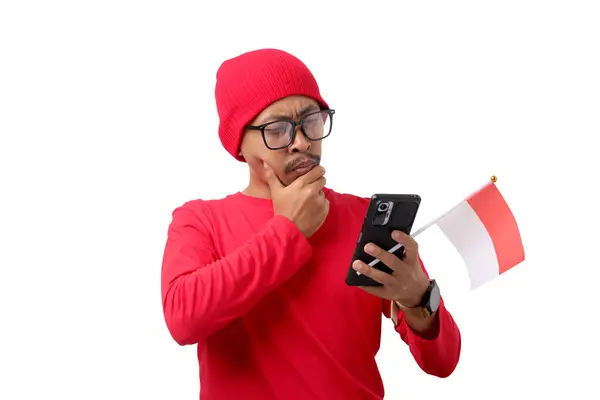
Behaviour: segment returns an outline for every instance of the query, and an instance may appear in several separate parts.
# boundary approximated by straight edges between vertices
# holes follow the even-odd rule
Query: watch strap
[[[392,320],[395,326],[398,324],[398,312],[400,311],[404,312],[408,310],[419,310],[421,315],[426,318],[432,315],[435,311],[432,310],[430,306],[430,298],[433,287],[437,286],[436,281],[432,279],[423,297],[421,302],[418,306],[410,307],[406,306],[398,301],[391,301],[391,307],[390,311]]]

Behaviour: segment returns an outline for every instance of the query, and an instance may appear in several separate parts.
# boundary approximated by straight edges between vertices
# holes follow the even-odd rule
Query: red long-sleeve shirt
[[[175,209],[169,228],[162,269],[162,298],[166,324],[174,340],[181,345],[197,344],[200,374],[200,400],[263,400],[280,399],[375,400],[383,398],[384,388],[375,360],[380,344],[382,314],[389,318],[390,303],[344,283],[369,200],[324,189],[330,204],[330,212],[321,229],[307,240],[287,218],[274,215],[271,200],[254,198],[238,193],[219,200],[192,200]],[[409,347],[418,365],[428,374],[445,377],[452,373],[458,363],[461,345],[460,333],[452,317],[442,303],[439,312],[439,334],[434,340],[425,340],[412,331],[400,314],[396,330]]]

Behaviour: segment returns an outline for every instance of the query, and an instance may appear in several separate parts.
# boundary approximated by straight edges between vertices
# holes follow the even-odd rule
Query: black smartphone
[[[368,243],[373,243],[387,251],[399,244],[390,236],[394,230],[398,230],[410,234],[421,203],[421,196],[414,194],[376,194],[371,197],[369,206],[359,235],[351,263],[358,259],[368,264],[376,259],[364,251],[364,246]],[[358,273],[350,265],[345,283],[350,286],[381,286],[381,284],[366,276]],[[381,262],[377,262],[373,267],[389,274],[393,271]],[[405,248],[401,245],[393,254],[402,259]]]

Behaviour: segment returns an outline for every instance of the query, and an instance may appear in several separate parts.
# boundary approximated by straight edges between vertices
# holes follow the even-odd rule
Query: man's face
[[[293,141],[285,148],[275,150],[269,149],[284,146],[290,141],[291,125],[284,122],[271,123],[276,121],[289,120],[297,122],[304,118],[304,128],[308,136],[314,135],[313,139],[321,131],[328,128],[327,123],[323,123],[323,114],[318,114],[320,108],[316,100],[303,96],[289,96],[266,107],[248,126],[259,126],[270,123],[264,130],[265,134],[265,140],[260,130],[246,130],[241,145],[241,153],[252,170],[257,176],[264,178],[263,160],[270,165],[284,185],[288,185],[320,163],[321,153],[321,140],[308,140],[299,126],[295,127]]]

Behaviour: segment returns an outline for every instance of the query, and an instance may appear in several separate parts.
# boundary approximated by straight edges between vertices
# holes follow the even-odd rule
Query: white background
[[[0,399],[196,399],[198,387],[195,347],[178,347],[170,338],[161,315],[160,264],[171,209],[192,198],[217,198],[245,187],[247,165],[235,162],[219,145],[213,93],[216,69],[224,59],[259,47],[278,47],[298,55],[313,71],[329,104],[337,110],[333,134],[323,146],[330,188],[365,196],[383,191],[419,193],[424,199],[417,227],[438,215],[495,174],[521,228],[528,260],[475,292],[468,292],[461,260],[433,229],[421,238],[422,255],[430,272],[440,279],[446,300],[461,328],[464,341],[462,359],[454,375],[444,381],[421,373],[387,320],[378,359],[389,399],[547,397],[598,398],[598,272],[597,149],[600,121],[600,15],[594,1],[505,1],[339,2],[254,2],[122,1],[3,1],[0,7]]]

